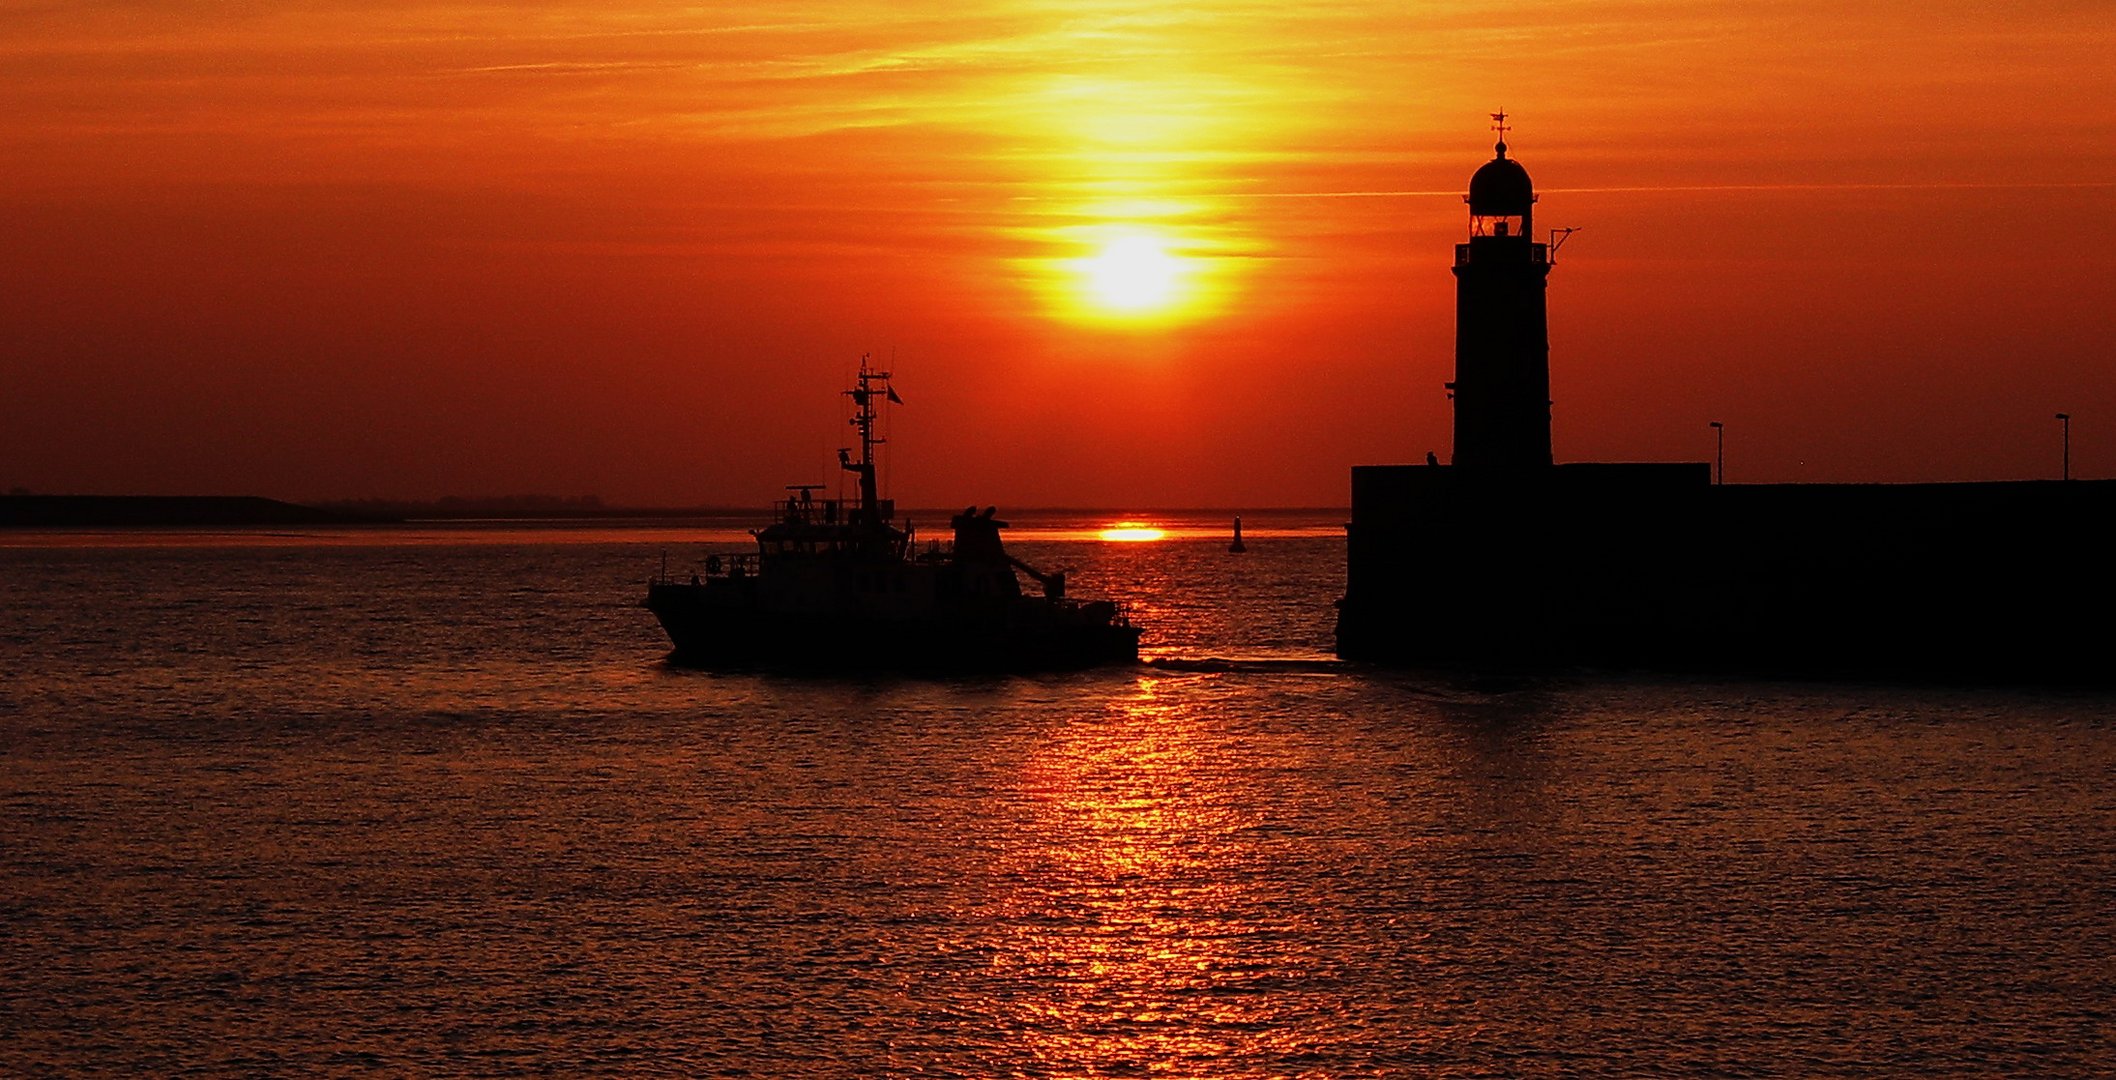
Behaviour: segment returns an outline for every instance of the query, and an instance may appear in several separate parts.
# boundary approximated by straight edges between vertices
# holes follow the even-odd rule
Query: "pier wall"
[[[1712,485],[1704,463],[1571,465],[1510,477],[1465,473],[1447,466],[1379,466],[1354,469],[1346,596],[1340,605],[1339,652],[1349,658],[1387,662],[1513,666],[1581,665],[1830,675],[1947,676],[2110,681],[2116,578],[2109,555],[2116,512],[2116,481],[1890,485]]]

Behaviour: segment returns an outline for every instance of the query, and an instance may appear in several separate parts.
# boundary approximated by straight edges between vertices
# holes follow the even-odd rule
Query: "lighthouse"
[[[1540,668],[1654,668],[1772,674],[2116,684],[2116,631],[2082,632],[2074,610],[2116,611],[2116,562],[2107,558],[2109,520],[2116,520],[2116,481],[1716,485],[1707,461],[1552,462],[1546,291],[1554,250],[1570,229],[1537,243],[1531,220],[1537,197],[1526,170],[1508,156],[1504,113],[1498,113],[1495,156],[1475,170],[1468,187],[1469,237],[1455,246],[1457,325],[1452,464],[1362,465],[1352,468],[1345,593],[1338,605],[1337,649],[1348,660],[1510,671]]]
[[[1520,163],[1507,156],[1505,112],[1492,114],[1498,137],[1494,158],[1472,174],[1466,199],[1471,217],[1468,241],[1455,245],[1453,273],[1457,280],[1457,325],[1455,379],[1447,385],[1454,403],[1454,438],[1451,463],[1468,473],[1509,475],[1544,469],[1552,464],[1546,288],[1551,265],[1549,245],[1534,240],[1533,211],[1536,198],[1530,178]]]
[[[1505,112],[1491,114],[1498,137],[1493,157],[1476,168],[1468,183],[1469,236],[1453,246],[1457,301],[1452,460],[1444,466],[1433,453],[1423,465],[1365,465],[1353,467],[1345,595],[1339,604],[1338,651],[1347,658],[1401,662],[1470,661],[1516,667],[1586,657],[1621,663],[1628,644],[1673,651],[1715,638],[1721,614],[1678,594],[1683,586],[1726,572],[1721,549],[1701,549],[1690,541],[1710,487],[1709,465],[1691,462],[1575,462],[1559,465],[1553,459],[1546,290],[1556,246],[1571,230],[1556,230],[1540,243],[1533,223],[1537,194],[1526,170],[1509,155]]]

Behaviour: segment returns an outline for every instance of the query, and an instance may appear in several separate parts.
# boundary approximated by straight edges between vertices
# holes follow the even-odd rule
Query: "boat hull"
[[[684,666],[822,671],[890,671],[940,674],[962,672],[1020,672],[1076,669],[1137,662],[1140,630],[1114,618],[1114,609],[1103,603],[1061,607],[1027,597],[922,616],[834,610],[774,610],[753,602],[731,602],[703,585],[659,583],[651,585],[644,605],[655,614],[673,645],[670,661]]]

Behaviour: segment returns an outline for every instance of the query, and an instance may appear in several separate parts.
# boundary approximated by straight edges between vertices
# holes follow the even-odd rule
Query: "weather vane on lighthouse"
[[[1506,122],[1508,115],[1502,106],[1500,111],[1490,114],[1493,121],[1492,128],[1499,136],[1495,149],[1502,158],[1506,150],[1505,135],[1512,128]]]

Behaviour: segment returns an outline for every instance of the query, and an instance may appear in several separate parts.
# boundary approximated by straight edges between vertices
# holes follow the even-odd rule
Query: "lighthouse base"
[[[1354,468],[1346,595],[1338,606],[1337,651],[1348,660],[1486,669],[1629,668],[1801,676],[2116,684],[2110,604],[2116,601],[2116,567],[2106,556],[2116,512],[2116,481],[1890,485],[1711,485],[1708,465],[1565,465],[1511,474],[1478,474],[1440,465]]]

